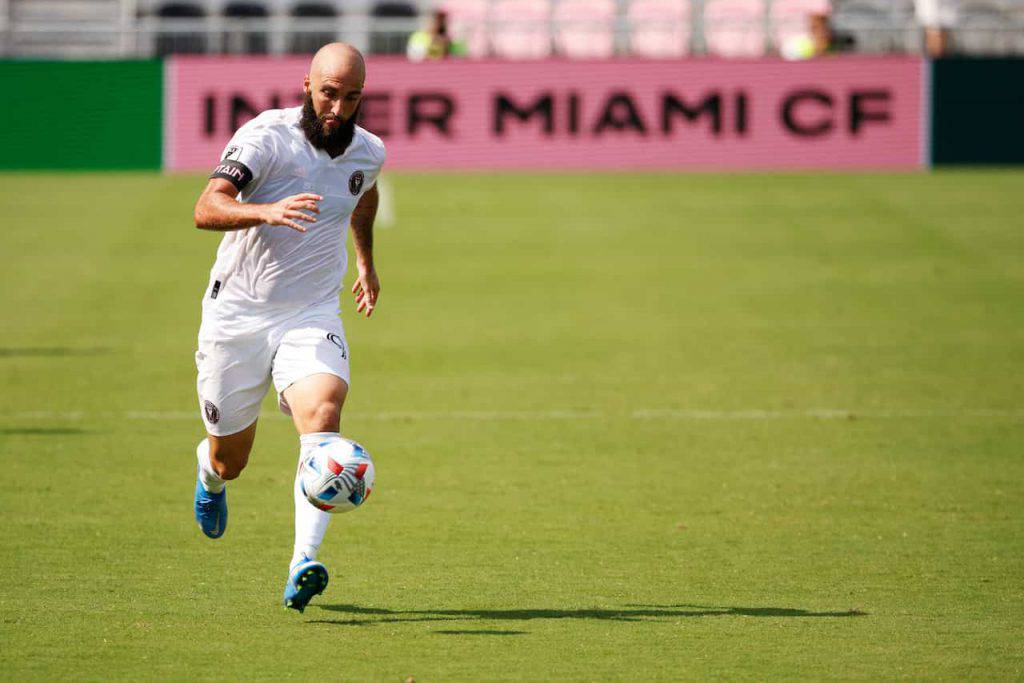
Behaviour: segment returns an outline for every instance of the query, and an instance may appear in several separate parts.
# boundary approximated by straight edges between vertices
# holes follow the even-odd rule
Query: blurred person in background
[[[926,56],[934,58],[944,56],[948,50],[948,41],[949,29],[957,22],[959,6],[958,0],[915,0],[915,8],[918,24],[922,27],[924,51]]]
[[[410,36],[407,46],[407,57],[413,61],[444,59],[460,53],[459,45],[449,36],[447,14],[444,10],[436,10],[432,15],[428,27],[420,30]]]
[[[826,13],[813,13],[808,16],[808,34],[792,38],[782,45],[781,54],[785,59],[796,60],[809,59],[854,49],[854,40],[852,36],[836,32],[832,27],[830,15]]]

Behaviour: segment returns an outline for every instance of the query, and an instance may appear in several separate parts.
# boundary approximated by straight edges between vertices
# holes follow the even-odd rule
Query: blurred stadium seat
[[[489,0],[446,0],[440,4],[439,8],[447,12],[451,36],[453,40],[459,41],[465,46],[467,55],[471,57],[486,57],[489,51],[488,30],[487,24],[489,17]]]
[[[614,0],[560,0],[554,9],[555,38],[556,46],[560,54],[573,58],[607,58],[613,56],[615,49],[615,25],[617,8]]]
[[[754,57],[763,56],[765,49],[765,3],[761,0],[707,0],[704,6],[703,20],[705,41],[708,53],[723,57]]]
[[[418,15],[417,7],[407,2],[378,2],[373,8],[371,14],[373,18],[373,30],[370,40],[370,52],[378,54],[404,54],[408,38],[412,31],[409,27],[409,20],[414,20]]]
[[[853,38],[857,51],[871,53],[884,53],[906,51],[913,51],[919,48],[920,38],[920,28],[917,24],[912,3],[895,0],[836,0],[833,4],[832,22],[833,28],[846,34]]]
[[[311,2],[300,2],[290,9],[292,32],[289,36],[287,51],[291,53],[313,53],[323,45],[337,39],[337,33],[334,28],[338,14],[332,4]],[[307,29],[298,32],[297,28]],[[327,30],[328,25],[331,29]]]
[[[266,19],[268,15],[267,9],[262,3],[254,2],[230,2],[224,7],[223,14],[226,18],[241,20],[242,27],[234,27],[224,32],[222,45],[225,52],[230,53],[255,54],[267,54],[268,39],[266,30],[261,28],[250,28],[245,25],[252,23],[259,25],[260,22],[249,22],[250,19]]]
[[[1010,54],[1017,50],[1022,39],[1020,28],[1011,26],[1011,17],[1004,6],[993,2],[965,2],[960,5],[956,24],[950,31],[953,50],[967,53]]]
[[[630,48],[632,53],[638,56],[653,58],[669,58],[686,56],[690,50],[691,25],[689,0],[634,0],[629,5],[627,18],[630,29]]]
[[[492,28],[491,33],[493,52],[500,57],[515,59],[535,59],[547,57],[551,54],[550,5],[547,0],[496,0],[492,7]]]
[[[155,48],[156,54],[161,56],[176,53],[203,53],[207,51],[207,38],[205,34],[185,29],[177,30],[173,29],[173,23],[167,23],[168,29],[162,30],[157,34]],[[182,2],[172,2],[158,7],[157,16],[168,19],[200,19],[205,17],[205,13],[199,5]]]
[[[0,40],[7,45],[0,45],[0,53],[18,56],[43,56],[52,52],[55,44],[70,58],[104,58],[118,55],[121,50],[123,4],[118,0],[0,0],[0,10],[5,14],[0,21]],[[11,26],[22,29],[8,35]]]

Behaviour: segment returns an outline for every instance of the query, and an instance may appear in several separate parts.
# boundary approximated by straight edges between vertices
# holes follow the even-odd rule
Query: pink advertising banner
[[[369,64],[360,124],[384,138],[388,152],[387,169],[910,169],[923,167],[925,154],[924,62],[917,58],[852,56],[802,62],[693,60],[685,61],[552,61],[530,62],[468,61],[412,63],[396,58],[373,58]],[[172,171],[212,169],[232,131],[262,110],[299,105],[308,59],[175,57],[165,62],[164,167]]]

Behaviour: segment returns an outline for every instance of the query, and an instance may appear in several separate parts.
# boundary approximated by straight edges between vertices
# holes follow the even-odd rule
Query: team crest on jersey
[[[226,149],[224,156],[222,157],[222,161],[233,158],[238,156],[241,150],[241,146],[231,146]]]
[[[220,417],[219,410],[215,404],[208,400],[204,402],[204,413],[207,419],[210,424],[216,424],[219,420]]]
[[[353,172],[349,180],[349,189],[352,195],[358,195],[361,190],[364,183],[364,173],[360,170]]]

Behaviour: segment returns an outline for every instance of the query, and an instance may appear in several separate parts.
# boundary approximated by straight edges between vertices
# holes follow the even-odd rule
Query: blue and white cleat
[[[290,570],[284,593],[284,605],[289,608],[296,609],[301,613],[313,597],[323,592],[327,585],[329,579],[326,567],[322,563],[304,558]]]
[[[228,517],[226,498],[226,488],[219,493],[211,493],[204,488],[197,473],[197,478],[194,505],[195,517],[202,531],[207,537],[215,539],[223,535],[226,528]]]

